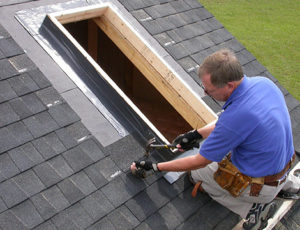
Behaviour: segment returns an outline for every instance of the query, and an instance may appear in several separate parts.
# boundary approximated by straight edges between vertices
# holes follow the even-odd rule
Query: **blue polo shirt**
[[[242,82],[233,92],[222,108],[226,108],[219,118],[213,131],[205,141],[200,150],[200,154],[209,160],[218,162],[222,160],[226,154],[230,151],[232,152],[232,162],[240,171],[246,175],[253,177],[258,177],[275,174],[279,172],[284,168],[291,158],[294,152],[290,117],[288,111],[284,98],[281,92],[273,82],[266,78],[262,77],[253,77],[249,78],[245,76]]]

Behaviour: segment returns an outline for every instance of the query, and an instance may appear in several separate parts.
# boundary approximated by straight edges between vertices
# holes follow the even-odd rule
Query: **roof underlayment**
[[[162,173],[150,176],[143,181],[132,176],[128,169],[131,161],[143,157],[145,138],[154,134],[142,121],[129,126],[124,120],[117,118],[109,106],[96,97],[94,92],[78,79],[76,71],[72,68],[64,69],[65,74],[60,68],[35,41],[39,43],[47,52],[53,52],[56,48],[51,46],[40,30],[46,14],[79,7],[88,6],[109,2],[151,46],[186,83],[194,92],[199,92],[203,100],[216,112],[220,111],[221,104],[204,95],[195,72],[205,56],[223,47],[228,47],[236,53],[247,76],[261,75],[268,77],[278,85],[285,96],[292,120],[295,149],[300,152],[300,105],[256,59],[198,2],[193,0],[146,0],[94,1],[90,0],[64,1],[34,1],[24,0],[15,5],[16,1],[0,2],[0,96],[0,163],[1,167],[0,198],[0,229],[192,229],[232,229],[240,220],[238,216],[212,200],[206,194],[201,194],[195,199],[190,196],[192,188],[186,177],[182,176],[172,184],[167,183]],[[283,225],[288,229],[296,229],[300,223],[299,201],[277,226],[278,230]],[[153,152],[151,156],[155,161],[174,157],[170,151]],[[66,61],[56,52],[51,56],[57,63]],[[135,135],[137,131],[146,133],[144,139],[139,135]]]

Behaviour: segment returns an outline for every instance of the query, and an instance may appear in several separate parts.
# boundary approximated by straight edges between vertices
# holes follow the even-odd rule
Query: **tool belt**
[[[214,178],[217,183],[224,189],[228,191],[232,196],[237,197],[250,185],[251,186],[250,191],[250,196],[258,196],[264,184],[265,185],[274,186],[278,186],[285,181],[287,176],[282,180],[280,180],[286,173],[290,168],[295,158],[295,153],[291,160],[282,171],[274,175],[256,178],[248,176],[243,174],[234,166],[230,160],[230,154],[226,157],[220,162],[217,164],[219,165],[218,169],[214,174]]]

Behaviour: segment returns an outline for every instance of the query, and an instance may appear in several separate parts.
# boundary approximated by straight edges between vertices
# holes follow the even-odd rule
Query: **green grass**
[[[264,65],[275,78],[296,98],[300,100],[300,0],[200,0],[200,3],[204,5],[224,26],[227,30],[237,38],[257,59],[260,63]]]

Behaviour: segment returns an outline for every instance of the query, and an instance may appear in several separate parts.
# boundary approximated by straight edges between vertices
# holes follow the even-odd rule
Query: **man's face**
[[[221,87],[217,87],[212,84],[210,78],[210,74],[204,74],[201,79],[203,84],[205,93],[210,96],[219,101],[226,101],[232,93],[233,89],[231,82],[227,83],[225,86]]]

